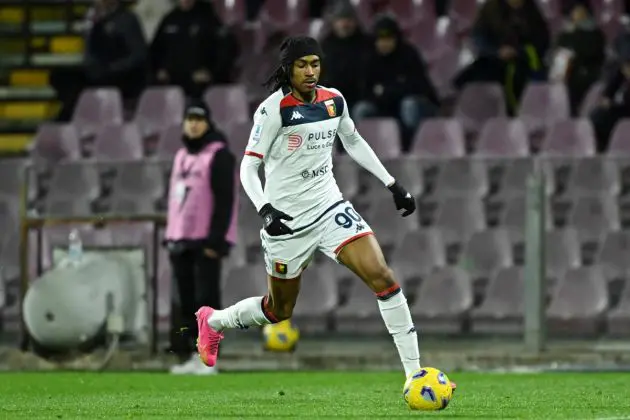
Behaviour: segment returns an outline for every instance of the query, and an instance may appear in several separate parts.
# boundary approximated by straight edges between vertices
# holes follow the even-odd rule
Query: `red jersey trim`
[[[245,151],[244,155],[251,156],[258,158],[263,159],[264,156],[261,154],[251,151]]]
[[[316,88],[316,97],[314,103],[318,103],[340,96],[336,93],[322,88]],[[280,108],[291,107],[296,106],[303,105],[305,104],[290,93],[281,100],[280,104]]]

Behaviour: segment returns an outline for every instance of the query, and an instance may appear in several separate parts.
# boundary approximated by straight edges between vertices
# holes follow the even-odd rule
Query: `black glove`
[[[285,225],[281,220],[291,221],[293,218],[285,213],[274,208],[271,204],[267,203],[262,207],[258,213],[263,218],[264,228],[267,233],[271,236],[278,236],[288,234],[293,234],[292,229]]]
[[[387,188],[392,192],[397,211],[398,210],[405,209],[405,213],[402,213],[402,217],[405,217],[411,214],[416,210],[416,206],[414,197],[408,192],[396,181],[392,185]]]

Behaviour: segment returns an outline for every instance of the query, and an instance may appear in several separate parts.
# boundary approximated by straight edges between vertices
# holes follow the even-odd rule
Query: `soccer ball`
[[[286,320],[275,324],[266,324],[263,328],[264,349],[269,351],[284,352],[289,352],[294,350],[299,339],[299,331],[297,327],[292,324],[290,320]]]
[[[444,373],[437,369],[429,367],[424,367],[413,373],[406,380],[403,391],[404,400],[412,410],[434,411],[446,408],[452,397],[453,391],[451,383],[449,379]]]

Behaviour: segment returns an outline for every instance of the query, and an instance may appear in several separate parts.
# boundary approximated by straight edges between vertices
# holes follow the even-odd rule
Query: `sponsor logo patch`
[[[292,152],[296,150],[301,146],[303,141],[301,136],[297,135],[289,135],[288,138],[288,151]]]
[[[253,129],[252,141],[254,142],[258,142],[261,138],[262,132],[262,125],[260,124],[256,124]]]

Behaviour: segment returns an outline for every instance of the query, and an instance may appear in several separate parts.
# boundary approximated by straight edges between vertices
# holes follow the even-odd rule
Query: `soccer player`
[[[335,137],[339,136],[348,154],[358,163],[379,179],[391,191],[396,210],[404,210],[402,217],[410,216],[416,209],[415,199],[388,172],[367,143],[356,130],[343,96],[337,90],[318,86],[323,54],[317,41],[309,37],[298,36],[286,39],[281,46],[281,64],[267,82],[273,93],[259,106],[254,115],[254,124],[240,169],[241,183],[262,219],[261,239],[268,279],[268,293],[264,296],[247,298],[223,310],[203,307],[196,312],[199,329],[197,349],[204,363],[209,366],[215,365],[223,329],[244,328],[279,322],[290,318],[299,292],[301,275],[317,250],[344,265],[361,278],[374,293],[384,322],[396,345],[406,375],[420,368],[420,359],[416,332],[405,297],[385,259],[369,225],[342,196],[332,173],[332,154]],[[264,191],[257,173],[260,163],[264,163],[266,183]]]

